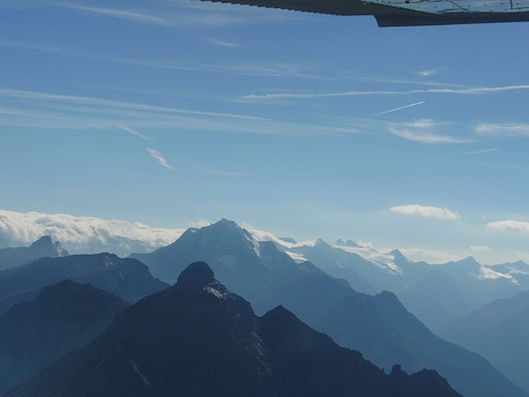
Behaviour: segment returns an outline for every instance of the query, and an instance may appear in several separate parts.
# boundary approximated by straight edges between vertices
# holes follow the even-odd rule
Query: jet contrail
[[[399,111],[402,110],[418,106],[423,104],[427,102],[425,101],[421,101],[419,102],[418,102],[395,108],[373,114],[369,117],[372,117],[386,114]]]
[[[488,148],[490,149],[485,149],[476,151],[468,152],[464,153],[467,155],[472,155],[484,153],[493,152],[499,150],[499,148]]]

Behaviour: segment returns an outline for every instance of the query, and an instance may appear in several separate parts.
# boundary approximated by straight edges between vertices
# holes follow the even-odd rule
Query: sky
[[[346,238],[372,242],[375,246],[415,249],[445,258],[472,255],[489,263],[529,258],[529,111],[529,54],[523,38],[527,36],[529,23],[397,28],[379,28],[372,17],[336,17],[187,0],[115,1],[56,1],[0,0],[0,210],[24,212],[58,213],[139,222],[158,228],[172,228],[224,217],[284,236],[292,236],[300,240]]]

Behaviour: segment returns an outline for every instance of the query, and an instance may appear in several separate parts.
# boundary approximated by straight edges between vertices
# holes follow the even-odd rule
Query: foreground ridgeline
[[[424,370],[411,376],[404,373],[397,365],[388,376],[362,357],[360,353],[336,345],[330,338],[311,329],[286,309],[280,306],[259,317],[255,315],[249,303],[231,292],[214,279],[213,272],[206,263],[197,262],[188,266],[180,275],[175,285],[146,298],[118,314],[103,335],[82,349],[65,356],[32,379],[10,392],[7,396],[55,397],[68,396],[196,396],[460,396],[434,371]]]
[[[0,317],[0,396],[14,386],[36,374],[61,356],[87,344],[103,333],[110,323],[114,315],[128,306],[122,299],[87,284],[83,285],[66,280],[55,285],[42,288],[39,296],[30,302],[16,304],[7,313]]]

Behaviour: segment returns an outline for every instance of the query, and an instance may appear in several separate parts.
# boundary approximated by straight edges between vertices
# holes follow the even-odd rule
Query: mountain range
[[[277,307],[261,317],[256,316],[248,302],[228,290],[214,279],[212,270],[203,261],[190,265],[183,271],[175,285],[146,298],[117,315],[105,333],[87,346],[62,358],[33,378],[6,395],[10,397],[23,396],[39,397],[52,396],[143,396],[271,396],[354,396],[460,396],[435,371],[425,370],[409,376],[397,366],[388,375],[364,359],[360,353],[336,345],[330,338],[311,329],[283,307]]]
[[[413,372],[425,368],[436,369],[457,390],[467,396],[521,396],[525,394],[480,356],[443,340],[439,338],[404,308],[395,295],[389,292],[384,292],[374,296],[359,293],[353,290],[346,280],[330,276],[312,263],[296,261],[273,241],[260,241],[251,233],[231,221],[223,220],[207,227],[189,229],[171,245],[159,249],[150,254],[132,255],[149,266],[154,275],[171,284],[190,261],[204,261],[209,263],[220,281],[232,290],[250,301],[258,314],[262,314],[278,305],[282,305],[318,331],[324,331],[341,345],[360,351],[375,364],[388,369],[397,362],[407,371]]]
[[[354,289],[360,292],[372,293],[387,290],[394,292],[409,310],[431,328],[437,329],[469,313],[482,305],[497,299],[510,297],[522,291],[529,282],[529,266],[522,262],[509,265],[483,266],[471,257],[458,261],[432,265],[425,262],[416,262],[408,260],[399,250],[394,250],[376,260],[372,258],[368,259],[358,254],[362,251],[350,244],[333,246],[320,239],[314,242],[293,244],[276,240],[276,245],[285,252],[294,254],[297,260],[307,260],[331,275],[346,279]]]
[[[127,302],[133,303],[146,296],[164,288],[168,285],[153,277],[146,265],[134,259],[124,259],[112,254],[104,253],[92,255],[76,255],[53,258],[42,258],[27,265],[11,269],[0,271],[0,315],[10,309],[14,304],[30,300],[38,295],[41,288],[68,279],[81,283],[88,283],[107,292],[114,294]]]
[[[0,318],[0,396],[19,383],[34,375],[60,357],[90,342],[107,328],[116,312],[125,309],[128,305],[121,299],[87,284],[81,285],[66,279],[55,285],[44,287],[33,301],[16,304]]]

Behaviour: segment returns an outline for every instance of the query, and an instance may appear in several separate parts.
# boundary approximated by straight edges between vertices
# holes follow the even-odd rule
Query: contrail
[[[384,90],[362,91],[348,91],[338,92],[316,93],[287,93],[256,95],[248,95],[240,97],[239,99],[252,101],[267,100],[296,99],[308,99],[327,98],[342,97],[365,96],[392,96],[401,95],[424,94],[466,95],[472,96],[475,95],[481,95],[501,93],[513,91],[525,91],[529,90],[529,84],[522,84],[520,85],[485,87],[453,88],[435,88],[408,90]]]
[[[403,110],[421,105],[427,102],[425,101],[422,101],[418,102],[399,107],[390,109],[385,111],[376,113],[371,115],[370,117],[378,116]]]
[[[499,150],[499,148],[488,148],[490,149],[486,149],[475,151],[464,153],[467,155],[472,155],[484,153],[493,152]]]

